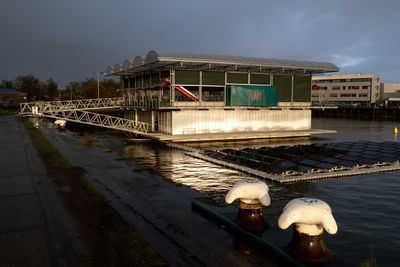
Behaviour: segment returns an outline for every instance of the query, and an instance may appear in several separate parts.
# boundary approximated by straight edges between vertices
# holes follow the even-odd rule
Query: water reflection
[[[132,158],[153,169],[166,178],[174,182],[184,184],[204,193],[211,195],[216,202],[223,204],[226,192],[238,181],[245,179],[256,179],[240,172],[222,168],[219,166],[185,155],[184,151],[172,149],[163,145],[151,143],[143,144],[125,145],[123,148],[123,158]]]

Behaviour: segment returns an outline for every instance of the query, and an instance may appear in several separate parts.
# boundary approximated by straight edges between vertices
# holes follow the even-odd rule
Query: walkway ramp
[[[120,108],[124,107],[124,100],[121,96],[117,98],[106,98],[90,99],[74,100],[56,101],[36,102],[20,103],[20,114],[24,115],[28,115],[49,112],[65,110],[88,110]]]
[[[128,119],[107,115],[86,111],[89,110],[97,110],[123,107],[124,103],[123,98],[106,98],[104,99],[87,99],[81,100],[59,101],[22,103],[20,106],[20,115],[37,116],[41,116],[55,119],[59,119],[79,123],[122,131],[129,134],[144,134],[148,132],[150,124]]]
[[[149,124],[132,120],[91,112],[80,110],[62,110],[56,111],[43,113],[43,116],[56,119],[61,119],[65,120],[79,123],[107,128],[118,130],[128,133],[140,134],[147,133],[149,128]]]

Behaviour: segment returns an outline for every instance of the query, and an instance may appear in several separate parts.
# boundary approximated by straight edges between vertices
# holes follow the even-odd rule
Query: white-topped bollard
[[[270,197],[268,193],[268,186],[264,182],[255,180],[244,180],[236,183],[228,193],[225,199],[226,203],[231,204],[234,200],[239,199],[239,211],[235,221],[238,225],[250,231],[254,232],[259,233],[265,230],[266,226],[263,216],[262,205],[266,206],[270,206]]]
[[[60,129],[64,129],[66,124],[66,120],[64,120],[58,119],[60,120],[57,120],[53,123]]]
[[[297,259],[305,263],[314,264],[327,262],[332,258],[332,254],[326,246],[323,240],[323,232],[324,228],[329,234],[335,234],[338,228],[330,207],[327,203],[321,200],[310,198],[298,198],[287,203],[283,210],[283,212],[279,218],[278,224],[281,229],[287,229],[290,225],[294,224],[295,228],[293,232],[293,237],[289,245],[284,249],[290,254]]]

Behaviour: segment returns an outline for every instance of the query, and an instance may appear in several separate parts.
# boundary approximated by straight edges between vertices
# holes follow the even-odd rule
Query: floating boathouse
[[[164,53],[154,51],[149,51],[144,59],[138,56],[132,60],[125,60],[122,65],[117,64],[105,70],[105,76],[119,76],[123,83],[122,93],[125,100],[124,116],[128,119],[149,123],[152,132],[172,136],[195,136],[211,134],[228,137],[235,134],[240,138],[243,134],[258,133],[277,132],[300,131],[311,131],[311,79],[313,74],[318,74],[339,71],[338,67],[331,63],[282,60],[259,58],[190,54]]]

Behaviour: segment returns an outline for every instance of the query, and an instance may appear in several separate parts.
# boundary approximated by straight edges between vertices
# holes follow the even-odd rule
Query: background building
[[[306,130],[311,128],[311,112],[309,108],[311,103],[311,78],[313,74],[319,73],[334,72],[339,70],[334,64],[323,62],[314,62],[208,55],[165,53],[150,51],[144,59],[138,55],[133,61],[125,60],[122,65],[118,64],[106,70],[105,75],[119,76],[123,82],[122,92],[125,98],[125,117],[139,121],[150,123],[152,130],[171,135],[234,132]]]
[[[16,89],[8,88],[0,88],[0,105],[3,106],[9,107],[14,106],[19,106],[19,103],[26,101],[27,95],[27,93],[22,92]]]
[[[313,105],[322,105],[326,104],[343,105],[348,105],[367,106],[371,104],[375,104],[379,102],[381,98],[380,95],[380,75],[343,74],[345,75],[316,76],[312,78],[313,87],[312,85],[311,97]]]
[[[400,104],[400,83],[381,83],[380,85],[381,101],[384,106],[399,106]]]

